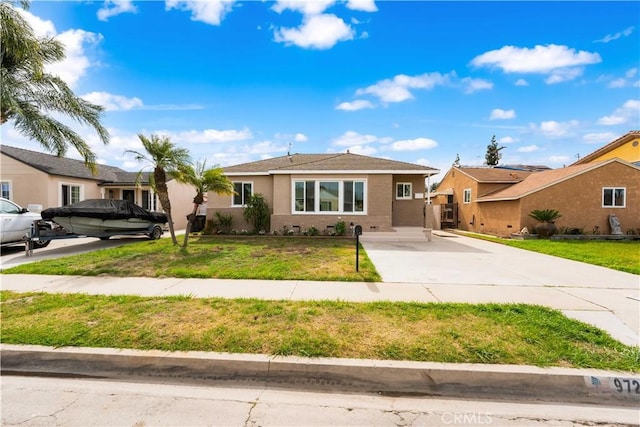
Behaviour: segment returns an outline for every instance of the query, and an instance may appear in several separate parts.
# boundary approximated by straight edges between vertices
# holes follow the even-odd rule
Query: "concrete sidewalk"
[[[254,298],[275,300],[410,301],[426,302],[511,303],[537,304],[557,309],[569,316],[601,328],[626,345],[639,345],[640,325],[640,276],[437,231],[428,242],[421,229],[401,229],[392,233],[365,233],[360,240],[384,280],[379,283],[153,278],[133,278],[27,275],[0,275],[2,290],[100,294],[131,294],[147,296],[190,295],[194,297]],[[155,376],[159,380],[228,381],[249,381],[253,378],[267,385],[397,393],[415,393],[439,396],[477,396],[508,399],[518,395],[525,399],[622,405],[638,405],[640,395],[617,391],[614,380],[640,382],[640,376],[602,371],[554,368],[550,369],[485,365],[441,364],[323,359],[278,358],[261,355],[219,355],[208,353],[139,352],[113,349],[57,349],[29,346],[2,346],[2,369],[6,371],[68,375],[99,375],[105,378],[130,378],[146,381]],[[203,371],[203,363],[212,369]]]
[[[385,233],[381,232],[363,234],[361,242],[384,282],[374,283],[208,279],[88,277],[84,276],[0,275],[3,290],[99,294],[132,294],[146,296],[188,295],[199,297],[247,298],[306,300],[338,300],[360,302],[387,300],[392,301],[486,303],[522,303],[542,305],[561,310],[565,315],[599,327],[627,345],[640,345],[640,277],[635,275],[444,232],[436,232],[430,242],[425,238],[421,228],[403,228],[396,232]]]

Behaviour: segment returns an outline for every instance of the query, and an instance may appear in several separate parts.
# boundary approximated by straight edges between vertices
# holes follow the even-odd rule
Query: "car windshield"
[[[21,209],[18,206],[11,202],[6,200],[0,200],[0,213],[9,214],[15,214],[20,213]]]

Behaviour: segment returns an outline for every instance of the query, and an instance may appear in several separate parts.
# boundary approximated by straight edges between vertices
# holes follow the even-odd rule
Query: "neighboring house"
[[[88,199],[103,198],[129,200],[150,211],[163,211],[158,199],[149,185],[148,174],[143,174],[141,182],[136,186],[137,172],[128,172],[116,167],[97,164],[97,174],[93,175],[82,161],[23,149],[0,144],[0,187],[2,196],[24,206],[31,204],[41,204],[43,209],[62,206]],[[195,191],[192,187],[170,180],[168,184],[172,207],[172,216],[176,230],[186,227],[186,215],[192,211]]]
[[[558,227],[577,228],[589,233],[609,234],[609,214],[615,214],[620,221],[624,232],[640,233],[640,167],[616,158],[607,160],[540,172],[512,171],[490,168],[452,168],[445,176],[440,185],[444,189],[451,189],[451,199],[458,208],[457,224],[451,224],[452,228],[502,236],[508,236],[526,227],[531,231],[537,222],[528,216],[531,211],[537,209],[558,209],[563,216],[555,222]]]
[[[268,202],[271,212],[270,231],[305,230],[313,226],[322,233],[332,228],[339,221],[344,221],[348,225],[361,225],[364,231],[389,231],[398,226],[424,226],[425,210],[425,178],[437,174],[439,170],[415,164],[348,153],[329,154],[293,154],[224,168],[225,175],[233,182],[236,193],[230,197],[209,192],[207,215],[208,219],[214,219],[215,212],[232,215],[234,229],[251,229],[243,217],[245,202],[250,195],[260,193]]]
[[[573,163],[572,166],[616,158],[616,157],[640,167],[640,131],[635,130],[628,133]]]

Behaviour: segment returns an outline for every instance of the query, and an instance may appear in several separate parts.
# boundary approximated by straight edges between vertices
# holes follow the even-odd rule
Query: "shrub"
[[[540,222],[547,223],[553,223],[554,221],[562,216],[558,210],[552,209],[545,209],[541,210],[532,210],[529,214],[529,216],[536,220]]]
[[[346,233],[346,223],[343,221],[338,221],[335,225],[334,229],[337,236],[344,236]]]
[[[307,235],[311,236],[315,236],[319,235],[319,231],[316,227],[312,225],[307,231]]]
[[[220,227],[220,232],[225,233],[229,233],[232,225],[233,219],[232,215],[228,214],[223,214],[222,212],[217,211],[215,214],[218,223]]]
[[[252,225],[253,225],[255,232],[268,229],[270,213],[269,207],[263,195],[259,193],[257,193],[250,196],[246,202],[246,206],[243,214],[246,221]]]

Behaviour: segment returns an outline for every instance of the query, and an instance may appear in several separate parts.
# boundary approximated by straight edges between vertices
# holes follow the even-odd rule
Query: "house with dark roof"
[[[94,176],[82,161],[0,144],[0,187],[2,197],[12,200],[25,207],[32,203],[42,205],[43,209],[62,206],[88,199],[122,199],[129,200],[150,211],[163,211],[158,199],[149,184],[148,173],[142,173],[140,183],[136,184],[138,172],[128,172],[116,167],[104,165],[97,165],[97,172]],[[186,215],[191,212],[193,206],[192,201],[196,191],[189,186],[172,181],[168,183],[172,207],[172,215],[176,229],[180,229],[186,226]]]
[[[295,154],[232,166],[224,168],[224,173],[234,184],[235,194],[231,196],[208,193],[207,218],[213,218],[216,211],[233,217],[233,229],[252,229],[243,218],[245,202],[250,195],[259,193],[263,195],[270,207],[270,231],[304,230],[313,226],[321,232],[331,230],[337,222],[343,221],[347,224],[361,225],[364,231],[391,231],[393,227],[408,226],[423,227],[425,222],[425,181],[427,177],[437,174],[439,170],[415,164],[348,153],[326,154]]]
[[[598,155],[588,156],[570,166],[558,169],[525,168],[453,167],[446,173],[433,196],[434,208],[442,228],[451,228],[501,236],[510,236],[526,227],[532,231],[537,222],[528,215],[532,210],[545,209],[558,209],[562,216],[555,222],[557,227],[581,229],[586,233],[610,234],[609,216],[614,213],[619,220],[623,232],[640,234],[640,167],[632,162],[637,145],[632,145],[640,136],[636,130],[620,138],[597,151]],[[610,154],[625,155],[625,159]]]

